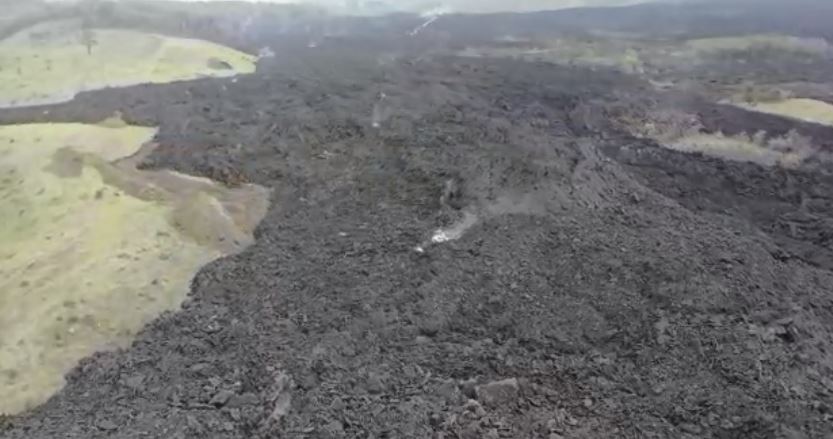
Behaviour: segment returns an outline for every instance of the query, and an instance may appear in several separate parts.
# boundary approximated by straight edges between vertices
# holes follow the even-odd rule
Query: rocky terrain
[[[769,2],[738,16],[736,6],[715,5],[687,15],[688,6],[633,7],[614,14],[582,10],[527,15],[453,16],[412,35],[421,18],[345,19],[327,32],[301,28],[283,33],[242,30],[226,43],[252,51],[268,46],[275,56],[260,59],[256,74],[81,93],[72,103],[0,111],[0,122],[98,122],[119,110],[127,123],[159,127],[156,147],[140,166],[203,176],[228,184],[252,183],[272,189],[271,206],[247,251],[211,262],[198,273],[181,311],[164,315],[145,328],[128,349],[100,353],[82,361],[68,376],[67,386],[42,406],[0,421],[3,438],[343,438],[703,438],[825,438],[833,434],[833,262],[833,180],[826,160],[833,141],[833,127],[744,109],[719,100],[738,90],[739,76],[829,103],[829,55],[765,72],[756,56],[742,66],[725,53],[707,57],[697,66],[662,71],[662,78],[609,66],[489,54],[461,56],[466,47],[506,48],[508,33],[522,39],[521,52],[543,39],[615,32],[640,33],[665,42],[675,22],[678,40],[749,33],[779,33],[826,39],[833,13],[825,1],[787,8]],[[813,148],[788,167],[667,148],[661,136],[688,119],[696,133],[733,135],[763,131],[767,140],[796,133]],[[585,30],[564,24],[580,16]],[[712,20],[708,10],[725,12]]]

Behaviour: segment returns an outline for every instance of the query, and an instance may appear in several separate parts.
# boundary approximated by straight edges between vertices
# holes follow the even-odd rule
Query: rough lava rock
[[[500,381],[496,381],[476,387],[476,393],[478,400],[486,406],[492,407],[496,407],[512,403],[519,397],[520,390],[519,381],[515,378],[509,378]]]

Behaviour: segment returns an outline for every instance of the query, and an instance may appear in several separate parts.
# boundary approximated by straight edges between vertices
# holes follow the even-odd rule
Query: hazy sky
[[[348,11],[353,12],[370,11],[372,6],[384,5],[384,9],[417,12],[425,12],[435,10],[441,10],[445,12],[484,12],[550,10],[586,6],[619,6],[646,2],[652,0],[247,0],[257,2],[286,3],[303,3],[321,5],[342,12]],[[229,1],[227,0],[175,0],[192,2],[205,1]],[[72,0],[50,0],[54,1],[74,1]]]

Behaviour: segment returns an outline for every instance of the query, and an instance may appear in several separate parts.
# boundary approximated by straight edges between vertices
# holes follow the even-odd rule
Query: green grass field
[[[812,99],[800,98],[794,98],[769,102],[749,103],[736,104],[744,108],[754,111],[777,115],[799,120],[826,125],[833,126],[833,105],[822,101]]]
[[[187,293],[191,279],[201,266],[223,255],[233,253],[252,242],[251,232],[265,213],[268,202],[267,190],[253,186],[230,189],[207,180],[164,171],[140,171],[127,159],[155,135],[156,129],[108,123],[104,125],[62,124],[31,124],[0,127],[0,217],[4,218],[0,234],[0,363],[0,413],[16,413],[43,402],[63,385],[63,375],[82,358],[97,351],[125,345],[141,327],[163,311],[177,309]]]
[[[66,101],[71,99],[79,92],[112,87],[151,83],[165,83],[205,77],[228,76],[255,72],[255,57],[223,46],[203,41],[169,37],[125,30],[93,30],[85,33],[74,22],[54,22],[36,26],[0,42],[0,106],[19,106]],[[89,48],[84,42],[93,41]]]

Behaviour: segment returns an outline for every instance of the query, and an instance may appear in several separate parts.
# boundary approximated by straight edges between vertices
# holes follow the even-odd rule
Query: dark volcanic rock
[[[476,392],[477,397],[484,405],[494,407],[514,403],[519,396],[520,388],[517,378],[510,378],[504,380],[491,382],[477,387]]]
[[[727,125],[733,132],[788,128],[795,122],[723,110],[685,95],[661,95],[643,80],[611,71],[505,59],[444,56],[466,45],[451,32],[371,40],[340,37],[339,28],[322,28],[318,47],[309,48],[310,35],[255,41],[275,51],[252,75],[89,92],[63,105],[0,111],[0,123],[47,121],[98,122],[118,110],[132,123],[159,127],[158,147],[142,166],[216,178],[232,186],[250,181],[273,189],[271,209],[255,233],[257,242],[244,252],[208,263],[193,279],[187,307],[148,324],[129,348],[88,357],[66,377],[66,386],[42,406],[0,424],[3,439],[181,438],[438,437],[660,437],[828,437],[833,397],[829,356],[833,342],[833,309],[830,302],[833,182],[823,171],[770,169],[671,151],[624,133],[611,122],[641,106],[666,105],[699,114],[712,130]],[[413,251],[439,228],[454,226],[467,211],[476,218],[458,239]],[[822,145],[831,143],[825,127],[797,126]],[[385,93],[380,126],[373,128],[373,112]],[[449,179],[462,187],[442,193]]]

